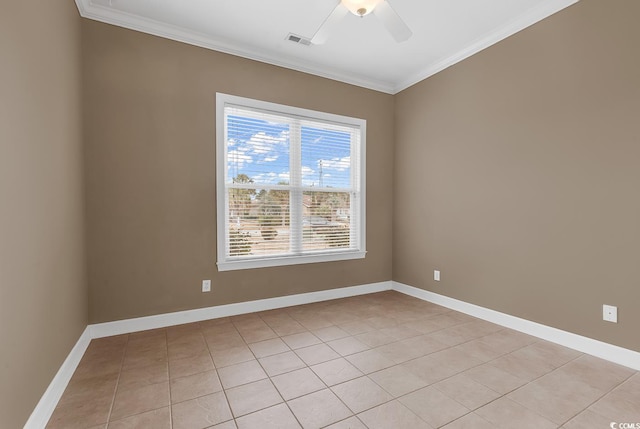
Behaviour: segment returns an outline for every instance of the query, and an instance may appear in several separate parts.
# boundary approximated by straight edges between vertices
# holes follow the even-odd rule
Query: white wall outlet
[[[440,281],[440,271],[438,270],[434,270],[434,280],[436,281]]]
[[[202,283],[202,292],[210,292],[211,290],[211,280],[203,280]]]
[[[615,323],[617,323],[617,306],[603,305],[603,320]]]

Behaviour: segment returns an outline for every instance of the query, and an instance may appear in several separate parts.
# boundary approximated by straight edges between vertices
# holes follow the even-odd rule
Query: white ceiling
[[[362,18],[348,14],[325,44],[306,46],[285,40],[289,33],[311,38],[340,0],[76,0],[81,16],[187,43],[305,72],[388,93],[394,94],[444,69],[578,1],[574,0],[388,0],[414,33],[407,42],[396,43],[374,14]]]

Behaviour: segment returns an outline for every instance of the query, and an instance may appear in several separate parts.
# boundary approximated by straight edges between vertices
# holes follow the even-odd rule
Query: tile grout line
[[[568,365],[586,354],[582,353],[582,351],[578,356],[561,365],[550,372],[539,377],[531,381],[527,385],[539,380],[545,376],[550,374]],[[574,418],[583,411],[587,409],[591,404],[588,406],[583,408],[574,415],[567,420],[562,423],[558,425],[559,428]],[[525,405],[519,404],[522,406],[550,421],[550,419],[531,409]],[[596,401],[600,399],[603,396],[600,396]],[[517,403],[517,401],[513,401]],[[556,422],[551,422],[554,423]]]
[[[118,390],[120,380],[122,373],[124,363],[129,342],[130,336],[131,335],[127,334],[125,345],[124,344],[120,366],[112,399],[109,411],[107,418],[106,427],[108,427],[111,421],[111,415],[115,404],[115,400]]]
[[[268,378],[272,384],[273,383],[272,378],[272,377],[267,374],[266,371],[262,365],[262,364],[253,351],[250,347],[250,344],[254,344],[258,342],[264,341],[268,341],[270,339],[264,340],[260,340],[255,342],[249,343],[248,344],[245,338],[244,338],[233,321],[231,321],[231,322],[234,327],[235,331],[239,334],[242,339],[244,343],[252,353],[255,359],[260,365],[263,370],[267,376],[267,380]],[[445,349],[435,351],[426,355],[421,356],[417,358],[411,359],[405,362],[395,364],[392,366],[398,366],[403,364],[412,360],[418,359],[421,357],[427,356],[430,354],[437,353],[437,352],[455,347],[464,343],[460,343],[453,346],[450,346]],[[321,363],[324,363],[340,359],[344,359],[348,361],[347,357],[348,357],[361,352],[358,352],[347,355],[340,355],[336,358],[332,359]],[[330,390],[335,396],[335,393],[332,388],[334,386],[348,382],[351,380],[347,380],[341,383],[336,384],[336,385],[332,386],[327,385],[322,379],[320,379],[327,389]],[[451,328],[456,326],[460,326],[467,323],[472,323],[473,321],[469,322],[465,322],[440,329],[440,330],[445,329]],[[406,339],[417,337],[418,336],[427,335],[429,334],[417,334],[417,335],[393,342],[393,343],[405,340]],[[322,344],[326,345],[331,348],[331,346],[324,341],[320,339],[320,343],[314,345],[317,345]],[[283,373],[277,375],[282,375],[290,373],[302,368],[300,368],[289,371],[287,371]],[[384,404],[400,398],[399,396],[398,398],[394,398],[390,400],[377,405],[376,406],[382,405]],[[208,346],[208,344],[205,339],[205,344],[207,344],[207,349],[212,360],[213,362],[213,357],[211,356],[211,352]],[[240,362],[232,364],[222,367],[220,368],[223,368],[239,364],[245,362]],[[477,337],[466,341],[465,343],[467,342],[473,341],[483,337]],[[228,404],[228,398],[226,395],[226,388],[222,387],[224,393]],[[236,387],[244,386],[251,383],[252,382],[248,382],[237,386],[233,386]],[[313,371],[313,370],[305,361],[305,367]],[[296,349],[291,349],[288,351],[292,351],[297,357]],[[199,398],[208,395],[202,395],[195,398],[190,398],[189,400],[190,400]],[[351,409],[338,397],[343,404],[351,411]],[[266,407],[259,410],[256,410],[251,413],[256,412],[257,412],[265,409],[270,407]],[[300,332],[303,333],[308,332],[313,334],[313,332],[309,330],[306,328],[307,330],[304,332]],[[364,374],[361,377],[366,377],[368,378],[369,374],[362,373]],[[374,331],[377,331],[381,329],[386,329],[384,328],[374,328]],[[280,397],[283,399],[283,403],[286,403],[288,407],[288,401],[284,400],[284,398]],[[455,374],[445,379],[439,381],[443,381],[456,375],[458,374]],[[346,418],[348,418],[354,416],[358,417],[356,413],[353,413],[353,415]],[[199,326],[200,333],[202,336],[202,330],[201,326]],[[264,357],[273,356],[281,353],[275,353],[275,354],[266,356]],[[413,391],[401,396],[405,396],[409,394],[415,392]],[[361,412],[363,412],[376,407],[372,407],[370,408]],[[271,329],[267,322],[262,321],[267,325]],[[276,337],[277,338],[282,339],[281,335]],[[331,325],[327,327],[336,326],[336,327],[339,325]],[[356,338],[352,335],[348,335],[347,337],[353,337]],[[376,348],[370,348],[367,350],[373,350]],[[299,398],[297,396],[296,398],[292,398],[291,400]],[[214,363],[214,367],[217,371],[218,368],[216,368]],[[490,335],[493,333],[490,333],[484,336]],[[307,394],[299,396],[300,397],[305,396]],[[201,371],[203,372],[198,372],[200,373],[205,372],[207,371]],[[432,317],[436,317],[439,315],[436,315]],[[378,372],[380,371],[375,371],[372,373]],[[187,400],[183,401],[180,402],[186,402]],[[309,347],[313,346],[312,344],[311,346],[307,346]],[[374,379],[372,381],[375,383]],[[239,416],[239,417],[243,417],[244,415],[243,416]],[[318,329],[322,329],[324,328],[320,328]],[[166,336],[166,332],[165,330],[165,334]],[[168,349],[168,345],[167,343],[167,347]],[[285,352],[281,352],[283,353],[287,353]],[[360,378],[360,377],[356,377],[356,378]],[[421,389],[417,389],[415,390],[419,390]],[[138,413],[136,414],[140,414],[142,413]],[[385,369],[380,370],[381,371]],[[173,405],[172,402],[171,405]],[[368,331],[371,332],[373,331]],[[294,335],[296,334],[291,334]],[[274,339],[276,338],[271,338]],[[527,346],[522,346],[525,347]],[[306,347],[301,347],[304,348]],[[249,361],[244,361],[247,362]],[[313,393],[315,392],[310,392]],[[297,416],[296,419],[297,421]]]
[[[258,363],[261,367],[267,376],[269,380],[276,390],[280,396],[284,404],[301,428],[304,427],[298,418],[298,416],[294,413],[289,404],[287,400],[285,400],[281,393],[269,375],[266,371],[262,364],[255,354],[255,352],[250,348],[248,342],[247,345],[256,359]],[[306,365],[306,361],[305,363],[285,341],[279,336],[278,337],[279,339],[284,342],[298,358],[304,363],[306,368],[309,368]],[[259,314],[258,317],[277,335],[278,335],[268,323],[262,319],[262,318]],[[282,375],[281,373],[277,375]]]
[[[557,426],[559,428],[575,416],[571,417],[570,419],[559,425],[548,418],[542,415],[538,412],[510,398],[507,398],[508,395],[533,383],[563,367],[585,355],[584,353],[580,353],[579,355],[552,370],[533,379],[520,386],[513,389],[492,400],[484,405],[473,410],[470,412],[475,412],[476,410],[499,400],[505,398],[519,405],[550,422]],[[501,358],[499,357],[485,363],[491,364],[490,363]],[[516,350],[520,350],[529,346],[526,346]],[[516,376],[506,371],[504,371],[513,376]],[[580,412],[584,411],[587,408],[583,408]],[[546,340],[535,341],[537,343]],[[490,388],[486,384],[485,387]],[[485,420],[482,416],[479,416]]]
[[[300,426],[304,427],[295,414],[291,408],[288,402],[305,396],[311,394],[316,393],[323,390],[329,390],[346,408],[346,409],[350,411],[352,415],[349,416],[344,419],[340,420],[336,422],[332,422],[322,427],[327,427],[332,425],[340,421],[342,421],[352,417],[356,417],[356,413],[354,413],[342,399],[337,395],[335,393],[327,383],[320,377],[313,370],[295,351],[295,348],[290,350],[305,364],[305,368],[309,369],[323,384],[326,388],[317,391],[308,393],[295,398],[291,398],[289,401],[285,400],[284,402]],[[324,344],[331,348],[328,344],[318,337],[312,331],[307,329],[303,324],[298,321],[307,331],[313,335],[322,342],[318,344]],[[295,371],[295,370],[280,374],[277,375],[281,375],[289,373]],[[277,337],[280,338],[282,341],[282,337]],[[329,325],[332,326],[337,326],[335,325]],[[333,360],[340,359],[337,358]],[[286,345],[291,347],[288,344]],[[310,347],[314,345],[310,345]],[[343,356],[340,357],[344,358]],[[323,328],[318,328],[321,329]],[[300,347],[303,348],[305,347]]]
[[[369,350],[374,350],[379,347],[386,346],[384,345],[392,344],[403,341],[407,339],[418,337],[418,336],[429,335],[434,332],[436,332],[455,327],[476,322],[482,319],[476,320],[471,320],[467,322],[463,322],[436,330],[429,333],[430,334],[425,334],[421,333],[395,341],[373,348],[366,344],[369,349],[358,352],[353,353],[346,355],[342,355],[329,344],[325,341],[319,338],[321,344],[325,344],[327,346],[339,355],[339,358],[332,359],[325,362],[328,362],[339,359],[343,359],[350,363],[347,357],[362,352]],[[329,386],[325,384],[330,391],[346,406],[348,410],[352,412],[352,416],[346,417],[349,418],[355,416],[359,421],[361,420],[357,417],[359,413],[360,414],[369,410],[393,401],[398,400],[402,397],[406,396],[418,390],[422,389],[422,388],[409,392],[397,398],[393,397],[393,395],[387,391],[381,386],[380,386],[374,380],[369,377],[370,374],[363,373],[362,377],[356,377],[356,378],[366,377],[380,387],[384,391],[388,393],[392,398],[388,400],[369,408],[365,409],[358,413],[354,413],[348,406],[348,405],[344,403],[340,397],[335,394],[332,387],[336,387],[334,386],[348,382],[352,380],[347,380],[341,383],[339,383],[333,386]],[[394,363],[393,367],[402,365],[413,360],[416,360],[421,358],[444,350],[451,349],[460,345],[468,343],[493,334],[499,332],[503,331],[507,328],[502,328],[498,330],[478,337],[472,338],[468,340],[461,343],[446,347],[446,348],[432,352],[422,356],[411,359],[401,363]],[[372,331],[367,332],[379,331],[383,329],[388,329],[402,325],[401,323],[397,323],[395,326],[391,326],[384,328],[376,328],[374,327]],[[524,345],[519,348],[515,349],[500,356],[501,357],[508,354],[532,344]],[[434,317],[451,312],[454,310],[449,310],[451,311],[441,313],[427,317],[425,320]],[[446,380],[460,374],[460,372],[457,373],[438,381],[439,382]],[[489,362],[483,362],[479,364],[466,369],[464,371],[471,369],[475,367],[483,365]],[[348,336],[343,338],[351,337],[357,339],[355,335],[348,334]],[[303,325],[301,325],[307,329],[307,332],[314,333],[310,330]],[[335,326],[339,328],[338,325],[333,324],[327,327]],[[378,371],[374,371],[373,373],[381,371],[388,368],[384,368]],[[425,421],[421,417],[416,415],[420,420]],[[437,383],[432,383],[431,385],[425,386],[428,387],[432,386]],[[466,415],[474,411],[471,409]],[[308,364],[307,367],[313,371],[313,370]],[[462,404],[459,404],[467,409],[469,409]],[[460,403],[451,397],[456,403]],[[408,410],[414,414],[416,414],[412,410]],[[404,323],[409,323],[408,321]],[[318,329],[323,329],[322,327]],[[295,350],[291,349],[293,350],[295,354]],[[323,383],[325,381],[321,380]],[[478,318],[473,318],[476,319]],[[472,356],[474,355],[469,355]],[[301,395],[304,396],[306,395]],[[342,419],[345,420],[347,419]]]
[[[237,426],[234,414],[225,389],[223,385],[219,374],[218,369],[213,358],[209,344],[206,340],[206,338],[202,332],[202,326],[200,322],[198,322],[198,327],[199,331],[202,336],[206,346],[207,351],[211,360],[212,364],[219,382],[229,410],[231,416],[231,420],[227,420],[223,422],[216,423],[219,424],[234,420],[233,421],[237,428]],[[208,395],[203,395],[191,399],[196,399],[200,397],[206,396]],[[234,324],[234,329],[236,329]]]
[[[561,427],[598,402],[605,397],[612,393],[611,392],[625,383],[637,373],[632,373],[619,383],[615,385],[590,403],[585,407],[577,413],[562,423],[560,426]],[[579,358],[577,358],[567,363],[573,362]],[[597,415],[602,415],[596,412],[595,412]],[[583,353],[581,356],[587,355]],[[607,418],[605,415],[601,417]]]
[[[160,407],[158,408],[154,408],[150,410],[136,412],[133,414],[127,415],[114,420],[110,420],[111,411],[108,420],[107,425],[111,423],[127,419],[136,416],[149,412],[159,410],[165,407]],[[169,395],[171,398],[170,389],[170,376],[168,382],[167,380],[169,391]],[[167,372],[169,375],[169,361],[167,356]],[[171,399],[169,405],[170,418],[172,417],[171,410]],[[117,386],[121,377],[122,369],[119,373]],[[150,384],[151,385],[162,384],[166,382],[159,382]],[[125,334],[129,336],[127,340],[127,347],[129,342],[130,334]],[[132,368],[131,371],[136,370],[141,368]],[[123,363],[126,356],[126,352],[124,357],[123,355]],[[117,392],[114,392],[114,402],[115,400],[115,396]],[[172,426],[172,422],[170,422],[171,428]],[[159,328],[164,330],[166,328]],[[166,330],[165,332],[165,339],[166,337]]]
[[[549,421],[554,424],[557,424],[549,420],[549,419],[535,411],[530,409],[524,405],[518,402],[506,397],[507,395],[527,386],[532,383],[566,365],[585,354],[581,354],[570,360],[564,364],[558,367],[547,373],[541,375],[529,381],[524,384],[506,392],[502,395],[500,392],[496,392],[488,386],[481,382],[475,381],[496,393],[500,394],[500,396],[476,408],[471,410],[448,423],[444,425],[449,424],[466,416],[473,413],[477,410],[486,406],[503,398],[508,399],[523,407],[541,417]],[[530,346],[541,341],[537,340],[530,344],[521,347],[490,360],[481,364],[468,368],[468,369],[451,376],[432,384],[433,385],[449,379],[454,377],[464,372],[477,367],[487,364],[491,365],[491,362],[495,361],[505,356]],[[460,402],[443,392],[441,393],[463,406]],[[519,378],[513,374],[512,374],[507,371],[504,371],[517,378]],[[477,416],[481,418],[486,421],[488,421],[479,415]],[[474,340],[471,340],[461,344],[467,343]],[[492,365],[494,368],[501,369],[496,367]],[[466,405],[465,408],[470,409]],[[511,330],[512,329],[506,328],[505,329]],[[524,381],[526,380],[520,379]],[[563,425],[559,425],[559,427]]]
[[[629,381],[632,378],[640,373],[640,372],[636,372],[632,374],[606,393],[588,406],[585,410],[589,408],[597,402],[608,396],[617,388],[618,388]],[[604,418],[609,418],[608,416],[604,416],[598,412],[596,411],[591,411],[594,413]]]
[[[501,355],[489,361],[482,362],[477,365],[472,366],[464,370],[451,375],[428,385],[424,387],[419,388],[401,395],[396,398],[382,386],[379,385],[375,380],[370,378],[369,375],[389,369],[397,366],[401,366],[409,362],[446,350],[454,348],[463,344],[469,343],[473,341],[477,340],[508,329],[509,328],[504,328],[497,331],[483,335],[479,337],[473,338],[458,344],[441,349],[406,361],[401,363],[395,363],[393,366],[376,371],[368,374],[363,375],[368,378],[390,395],[392,396],[392,399],[377,405],[364,410],[358,414],[369,410],[381,405],[398,400],[402,404],[400,399],[420,390],[425,388],[432,387],[439,391],[439,389],[435,388],[435,384],[445,381],[454,377],[464,372],[469,370],[489,363],[502,357],[514,352],[522,349],[540,341],[537,341],[523,346]],[[454,421],[469,414],[474,412],[474,411],[499,399],[516,390],[521,388],[538,379],[542,377],[547,374],[543,374],[543,375],[512,390],[477,408],[469,411],[469,412],[453,420]],[[468,410],[470,409],[463,404],[462,404],[454,398],[450,397],[443,392],[439,392]],[[469,322],[465,322],[457,325],[453,325],[449,327],[441,329],[442,330],[457,326],[460,326],[467,323],[473,323],[473,321]],[[566,364],[576,359],[581,356],[577,356],[577,357],[564,364]],[[485,387],[493,391],[494,390],[485,385]],[[417,417],[424,421],[421,417],[416,415]],[[414,415],[416,413],[409,409]],[[342,358],[346,358],[346,356],[341,356]],[[473,354],[469,356],[474,357]],[[348,380],[343,383],[349,382]],[[500,392],[494,392],[498,394]],[[429,335],[427,334],[421,334],[424,335]],[[555,371],[556,367],[552,372]],[[354,355],[352,354],[347,356]],[[452,423],[448,422],[447,424]]]
[[[460,345],[468,343],[485,337],[501,331],[506,330],[506,328],[502,328],[497,331],[492,332],[478,337],[472,338],[461,343],[446,347],[446,348],[432,352],[422,356],[411,359],[401,363],[396,363],[391,367],[398,366],[402,365],[407,362],[421,358],[438,352],[456,347]],[[441,328],[437,330],[431,332],[427,334],[423,334],[421,333],[395,341],[373,348],[369,347],[368,349],[363,351],[371,350],[375,350],[376,348],[406,340],[407,339],[414,338],[420,336],[429,335],[432,333],[452,328],[479,321],[480,319],[476,320],[472,320]],[[253,351],[250,346],[250,344],[254,344],[258,342],[264,341],[268,341],[270,339],[261,340],[250,343],[249,344],[238,328],[235,322],[230,317],[230,322],[231,322],[235,330],[241,337],[245,345],[250,350],[253,355],[255,359],[259,364],[265,373],[272,384],[273,384],[272,377],[268,375],[268,374],[262,364]],[[346,355],[342,355],[334,349],[326,342],[319,338],[320,343],[314,345],[323,344],[327,346],[339,355],[337,358],[331,359],[322,363],[328,362],[340,359],[343,359],[348,361],[347,357],[348,357],[361,352],[357,352]],[[401,396],[401,397],[391,399],[375,406],[362,411],[363,412],[368,411],[368,410],[387,403],[400,398],[421,389],[417,389],[413,391]],[[293,320],[302,325],[305,329],[305,331],[299,333],[310,333],[315,336],[315,334],[300,322],[291,316],[290,316]],[[448,311],[440,313],[426,317],[425,320],[428,319],[440,316],[447,313],[453,312],[453,310]],[[262,318],[258,313],[261,312],[255,312],[256,316],[268,327],[273,331],[270,325],[265,321]],[[400,324],[396,324],[395,326],[391,326],[384,328],[375,328],[371,331],[366,332],[380,331],[382,329],[388,329],[402,325]],[[353,414],[347,418],[358,415],[352,411],[338,396],[338,398],[342,404],[353,413]],[[332,388],[332,386],[328,386],[321,378],[321,380],[328,390],[330,390],[335,396],[335,393]],[[499,357],[501,357],[525,347],[532,344],[528,344],[521,347],[510,352],[504,354]],[[455,376],[460,373],[456,373],[442,380],[439,380],[438,382],[446,380]],[[362,377],[366,377],[375,383],[375,381],[369,378],[369,374],[363,373]],[[338,325],[333,324],[322,328],[317,328],[322,329],[335,326],[339,328]],[[484,362],[477,365],[466,369],[466,370],[479,366],[489,362]],[[276,338],[270,338],[273,339],[278,338],[282,340],[282,336],[278,335],[274,330],[274,334],[276,334]],[[279,375],[287,374],[297,370],[298,369],[293,369],[295,370],[287,371]],[[311,370],[315,373],[309,365],[305,362],[305,367]],[[242,362],[226,365],[225,367],[232,366],[237,364],[244,363]],[[296,349],[291,349],[291,347],[289,351],[295,352],[294,353],[297,357]],[[238,387],[246,385],[252,383],[250,382],[233,387]],[[355,338],[355,335],[350,334],[346,337],[342,337],[345,338],[350,337]],[[286,401],[281,397],[283,401],[289,408],[292,411],[288,405],[288,401]],[[265,409],[270,407],[267,407],[262,409],[253,411],[253,412],[257,412]],[[226,398],[226,389],[223,387],[224,394]],[[348,382],[349,380],[344,381],[344,382],[336,384],[336,385]],[[281,353],[277,353],[268,356],[273,356]],[[306,396],[307,395],[302,395],[299,397]],[[290,400],[297,399],[298,398],[293,398]],[[284,343],[289,347],[289,344]],[[295,333],[290,335],[296,335]],[[374,371],[375,373],[380,371]],[[456,402],[453,398],[450,398]],[[227,397],[227,401],[229,404],[228,399]],[[307,347],[314,346],[311,345]],[[209,351],[211,350],[207,347]],[[282,352],[283,354],[287,352]],[[360,378],[359,376],[355,378]],[[238,417],[243,417],[242,415]],[[212,361],[213,359],[211,355]],[[381,371],[385,369],[379,370]],[[465,405],[460,404],[463,406]],[[203,395],[201,396],[207,396]],[[478,318],[473,318],[476,319]],[[407,323],[409,322],[404,322]],[[300,347],[303,348],[305,347]],[[313,393],[315,392],[310,392]],[[294,416],[295,418],[295,413]],[[296,419],[297,421],[297,416]]]
[[[274,388],[282,401],[286,404],[286,402],[271,379],[271,378],[253,350],[251,348],[245,338],[240,331],[232,319],[231,322],[235,329],[238,333],[247,347],[254,357],[255,360],[258,364],[267,377],[266,380],[268,380]],[[227,396],[227,401],[231,410],[232,416],[234,416],[234,421],[237,421],[237,418],[243,417],[269,408],[280,404],[280,403],[273,405],[268,406],[257,410],[255,410],[250,413],[245,414],[241,416],[236,417],[231,408],[231,406]],[[254,381],[232,387],[234,388],[244,386],[256,382]],[[256,315],[259,319],[273,331],[265,321],[257,314]],[[223,389],[226,397],[226,389],[223,385]],[[290,410],[296,419],[297,422],[297,418],[294,413]],[[268,340],[261,340],[266,342]],[[232,364],[228,366],[233,366]],[[255,381],[260,381],[259,379]],[[274,333],[275,335],[275,330]],[[279,338],[281,337],[276,337]],[[256,341],[259,342],[261,341]],[[255,343],[250,343],[253,344]],[[260,379],[263,380],[265,379]],[[237,427],[237,422],[236,425]]]
[[[385,404],[393,401],[397,399],[392,396],[389,392],[387,392],[391,397],[390,401],[385,401],[379,404],[374,405],[374,406],[361,411],[358,413],[353,412],[353,410],[337,395],[333,389],[337,385],[349,382],[352,380],[347,380],[341,383],[337,383],[336,385],[330,386],[325,383],[315,372],[309,365],[305,362],[306,367],[311,370],[332,393],[352,414],[344,419],[340,420],[337,422],[333,422],[324,427],[332,426],[331,425],[348,419],[354,417],[364,425],[366,426],[357,415],[369,410]],[[339,355],[339,357],[321,363],[329,362],[340,359],[344,359],[351,364],[347,357],[362,352],[369,350],[374,350],[374,348],[371,348],[368,344],[364,344],[369,348],[365,350],[346,355],[341,354],[327,343],[333,340],[325,341],[320,338],[317,338],[322,342],[319,344],[323,344],[327,346],[332,350]],[[421,333],[414,336],[407,337],[400,340],[391,342],[390,344],[419,336],[426,335]],[[361,377],[357,377],[354,379],[365,377],[369,380],[373,382],[377,385],[377,383],[369,377],[369,375],[363,372]],[[373,330],[367,332],[379,331],[382,329],[388,329],[392,327],[388,327],[386,328],[373,328]],[[357,339],[355,335],[350,334],[347,332],[347,336],[342,338],[348,338],[348,337]],[[326,327],[337,327],[341,329],[338,325],[331,323],[333,324]],[[312,330],[306,330],[310,333],[317,337]],[[400,324],[396,324],[394,327],[400,326]],[[386,391],[381,385],[382,391]],[[420,420],[425,421],[422,419],[416,415]],[[393,366],[397,366],[401,364],[396,364]],[[319,328],[315,330],[323,329],[324,328]],[[302,395],[299,397],[306,396],[307,395]],[[452,326],[458,326],[464,323],[457,325]],[[292,349],[296,355],[295,350]],[[356,367],[359,371],[361,370]],[[302,326],[306,328],[303,324]],[[295,397],[291,399],[296,399]],[[413,413],[410,409],[409,411]]]
[[[347,404],[333,391],[332,386],[329,386],[311,367],[311,365],[309,365],[296,353],[296,349],[292,349],[294,353],[300,359],[304,362],[306,367],[324,384],[325,388],[331,392],[346,408],[346,409],[350,411],[352,415],[349,416],[344,419],[328,424],[323,427],[327,427],[332,425],[340,421],[348,419],[352,417],[356,417],[357,419],[357,414],[351,410]],[[317,336],[313,331],[308,329],[305,325],[298,321],[306,330],[320,340],[320,343],[307,346],[307,347],[311,347],[317,345],[322,344],[328,347],[336,353],[340,357],[323,362],[318,363],[317,365],[324,363],[329,362],[340,359],[344,359],[351,364],[346,358],[347,357],[342,355],[330,345]],[[316,330],[322,329],[335,326],[339,328],[340,327],[334,324],[328,326],[323,328],[317,328]],[[356,338],[352,334],[347,336],[349,337]],[[297,398],[299,398],[307,395],[302,395]],[[306,347],[301,347],[297,350],[304,348]],[[308,393],[311,394],[319,391]],[[291,400],[298,399],[296,398],[292,398]],[[303,425],[299,422],[301,426]],[[346,382],[350,380],[344,381]]]
[[[234,331],[242,339],[243,347],[247,347],[254,359],[265,373],[266,377],[274,388],[283,402],[299,424],[300,422],[290,406],[288,402],[316,392],[309,392],[286,401],[273,381],[273,378],[282,375],[288,374],[303,368],[310,370],[321,382],[324,387],[320,390],[328,390],[339,399],[342,404],[351,412],[351,415],[341,420],[329,424],[329,426],[348,419],[354,417],[363,424],[358,415],[369,410],[396,400],[400,401],[400,399],[417,391],[427,387],[433,387],[438,391],[453,401],[459,404],[470,411],[445,424],[449,424],[477,411],[477,410],[494,402],[502,398],[508,399],[541,417],[548,420],[548,418],[513,399],[506,397],[516,391],[524,388],[538,381],[542,378],[554,373],[569,365],[588,354],[581,353],[558,366],[530,380],[526,380],[525,384],[514,388],[503,393],[497,392],[500,396],[478,407],[471,409],[438,389],[435,385],[450,379],[472,369],[485,365],[488,365],[500,369],[494,365],[496,361],[518,351],[534,345],[548,343],[548,341],[533,337],[534,341],[528,344],[523,345],[485,361],[486,360],[464,350],[457,350],[463,353],[482,362],[464,369],[435,382],[431,383],[424,387],[419,388],[406,393],[396,398],[386,389],[371,378],[371,375],[381,372],[390,368],[401,367],[408,363],[434,354],[442,351],[451,350],[470,343],[501,332],[519,332],[512,329],[504,327],[493,332],[491,332],[474,337],[453,345],[443,344],[447,346],[442,349],[433,351],[408,360],[397,363],[393,360],[394,364],[392,366],[368,373],[362,373],[362,375],[346,381],[329,386],[316,374],[308,363],[301,358],[297,351],[307,347],[312,347],[312,345],[296,349],[292,348],[284,341],[289,350],[263,356],[262,358],[290,352],[303,362],[304,366],[301,368],[297,368],[272,376],[268,374],[263,364],[251,347],[251,345],[264,341],[279,339],[281,342],[283,337],[300,333],[310,333],[318,338],[320,342],[316,345],[322,344],[335,351],[338,355],[337,357],[320,363],[330,362],[339,359],[343,359],[352,364],[348,357],[367,351],[374,351],[382,347],[422,336],[429,336],[435,333],[477,322],[483,320],[472,316],[468,316],[473,319],[447,326],[425,333],[419,330],[415,330],[417,333],[401,339],[373,347],[366,343],[367,349],[353,353],[343,355],[338,352],[328,343],[343,338],[353,338],[361,342],[356,336],[369,332],[378,332],[388,329],[400,328],[404,325],[437,318],[452,313],[460,313],[452,310],[442,312],[423,317],[404,319],[400,317],[386,316],[381,317],[395,321],[393,326],[382,325],[377,327],[368,325],[373,329],[361,333],[355,334],[345,331],[348,335],[344,337],[336,338],[326,341],[319,337],[313,332],[323,329],[335,327],[342,330],[341,325],[346,325],[359,322],[367,324],[364,320],[372,319],[377,316],[366,317],[372,314],[368,309],[376,305],[368,306],[358,313],[358,317],[354,320],[340,323],[329,316],[324,317],[328,310],[331,306],[327,302],[338,302],[349,298],[343,298],[326,302],[295,306],[289,307],[296,309],[302,307],[306,307],[307,312],[300,311],[292,312],[288,308],[278,309],[269,311],[277,311],[282,310],[285,315],[294,322],[304,329],[304,331],[286,335],[281,335],[264,319],[262,313],[266,313],[266,311],[257,312],[253,313],[261,323],[269,329],[276,337],[255,341],[249,343],[242,333],[251,330],[243,328],[241,332],[233,317],[227,317]],[[362,377],[365,377],[377,385],[384,391],[391,395],[391,399],[361,411],[357,414],[352,412],[351,410],[341,398],[334,393],[333,388],[341,384],[346,383]],[[131,336],[128,334],[124,345],[118,374],[112,397],[106,424],[108,426],[111,422],[111,416],[114,409],[116,396],[121,388],[120,383],[124,365],[130,345]],[[225,387],[223,386],[218,373],[219,369],[239,364],[244,362],[238,362],[218,368],[215,364],[211,347],[204,334],[204,328],[201,322],[196,322],[199,335],[206,345],[209,357],[218,376],[223,394],[231,412],[232,419],[224,422],[237,421],[233,414]],[[618,388],[626,383],[639,372],[635,371],[620,381],[604,391],[600,391],[600,395],[586,406],[581,406],[581,409],[574,415],[561,424],[565,424],[570,421]],[[169,378],[169,418],[170,426],[173,427],[173,417],[172,412],[173,404],[173,400],[171,392],[171,372],[169,362],[169,352],[168,329],[163,328],[166,345],[167,359],[167,371]],[[330,325],[320,327],[313,330],[308,328],[307,325],[315,327],[318,323],[323,324],[325,320]],[[276,405],[259,409],[243,415],[242,417],[258,412]],[[492,391],[494,390],[485,384],[486,383],[475,381]],[[506,370],[501,370],[517,378],[521,378]],[[406,315],[415,314],[412,308]],[[233,387],[239,387],[252,383],[250,382]],[[331,310],[334,311],[340,310],[340,306]],[[247,316],[242,314],[238,319],[239,322],[242,316]],[[462,339],[466,336],[463,330]],[[305,324],[299,321],[305,319]],[[399,315],[402,313],[391,312]],[[409,329],[413,329],[409,326],[405,327]],[[206,371],[200,371],[196,373],[201,373]],[[297,315],[300,319],[297,318],[293,315]],[[561,345],[558,345],[560,347],[567,348]],[[285,327],[287,323],[283,322]],[[143,414],[137,413],[133,415]],[[423,421],[425,420],[417,416]],[[412,410],[408,409],[414,414]]]

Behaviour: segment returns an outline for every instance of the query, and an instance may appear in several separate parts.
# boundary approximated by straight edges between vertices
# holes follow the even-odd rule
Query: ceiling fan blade
[[[348,13],[348,9],[340,2],[326,19],[317,31],[311,40],[312,43],[317,45],[322,44],[326,42],[337,25],[344,17]]]
[[[413,33],[391,6],[387,0],[385,0],[376,6],[373,12],[383,23],[386,28],[397,42],[401,42],[405,41],[411,37]]]

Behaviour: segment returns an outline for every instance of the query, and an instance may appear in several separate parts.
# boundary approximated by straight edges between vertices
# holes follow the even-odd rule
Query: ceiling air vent
[[[299,44],[307,46],[311,45],[311,40],[307,38],[297,35],[290,33],[286,38],[286,40]]]

